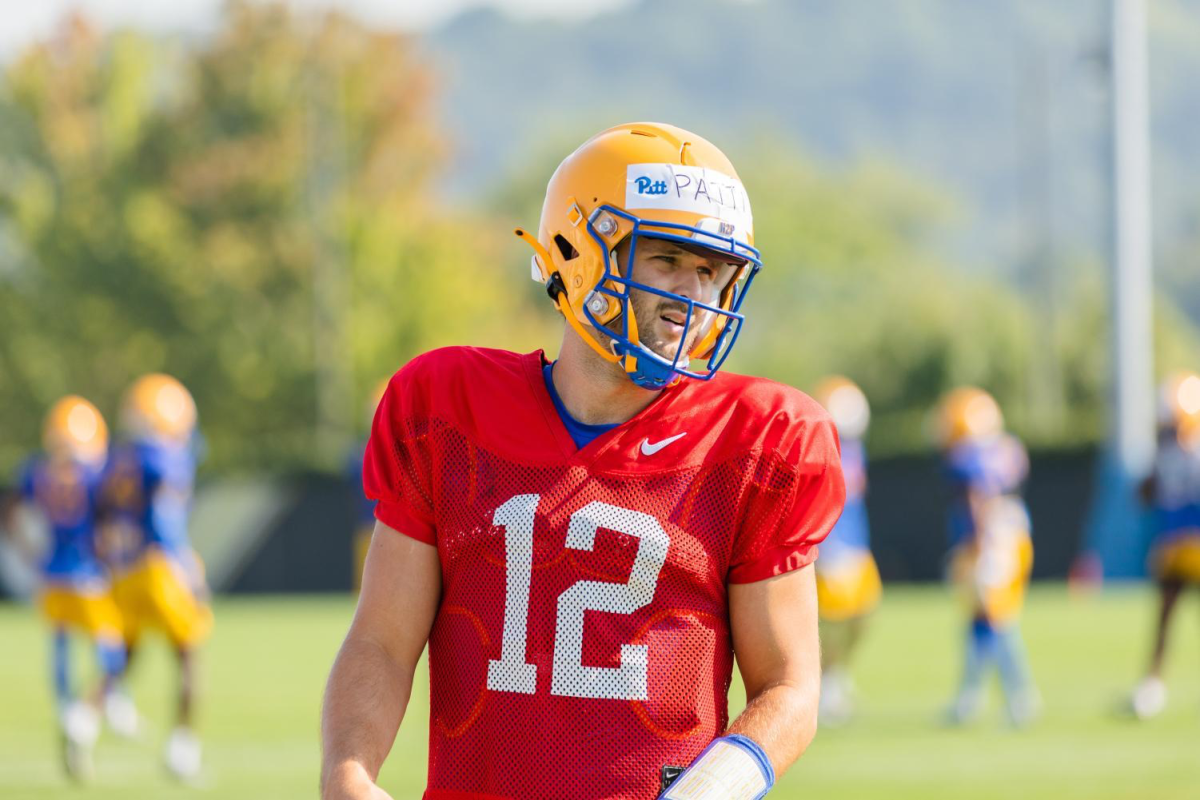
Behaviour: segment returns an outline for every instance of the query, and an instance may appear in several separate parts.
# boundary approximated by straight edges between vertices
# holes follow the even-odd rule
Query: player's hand
[[[774,785],[775,775],[769,759],[759,746],[748,737],[732,734],[714,740],[701,754],[660,796],[660,800],[761,800]]]
[[[353,788],[339,788],[332,790],[327,789],[322,795],[322,800],[394,800],[389,794],[372,782],[362,786]]]
[[[333,770],[331,775],[322,781],[321,800],[394,800],[391,796],[372,781],[360,764],[345,764]]]

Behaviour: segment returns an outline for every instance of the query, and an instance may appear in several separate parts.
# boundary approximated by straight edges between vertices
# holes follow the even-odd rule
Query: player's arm
[[[815,567],[809,566],[757,582],[729,585],[729,602],[732,636],[737,661],[747,692],[747,706],[722,737],[715,740],[661,796],[667,800],[756,800],[766,794],[779,776],[805,751],[816,733],[820,668],[815,579]]]
[[[818,699],[820,688],[820,662],[815,574],[814,565],[758,582],[729,585],[730,620],[736,659],[747,692],[747,706],[730,727],[729,733],[743,735],[757,743],[769,758],[776,775],[781,775],[806,749],[816,734]]]
[[[974,542],[978,545],[982,545],[986,524],[986,517],[984,511],[990,496],[974,487],[969,486],[963,489],[971,516]]]
[[[1149,507],[1153,504],[1157,490],[1157,481],[1156,474],[1152,472],[1140,482],[1138,489],[1138,494],[1140,502],[1145,506]]]
[[[8,491],[0,491],[0,539],[6,539],[14,551],[29,566],[36,569],[41,551],[30,531],[24,514],[32,509],[36,512],[27,496],[33,492],[30,486],[28,490],[24,489]]]
[[[440,564],[436,547],[414,540],[378,521],[365,563],[361,595],[351,627],[335,661],[326,689],[322,717],[322,740],[323,754],[321,792],[322,800],[379,799],[388,797],[374,782],[393,743],[409,699],[415,667],[425,645],[437,611],[441,588]]]
[[[15,524],[19,499],[15,492],[0,489],[0,536],[10,535],[15,539]]]

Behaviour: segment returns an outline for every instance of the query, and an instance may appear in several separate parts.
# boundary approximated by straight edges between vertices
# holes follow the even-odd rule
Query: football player
[[[166,766],[175,777],[188,781],[198,776],[201,764],[201,746],[194,729],[196,650],[210,632],[213,617],[208,605],[202,564],[190,545],[187,528],[196,463],[195,444],[196,407],[190,393],[175,379],[165,374],[148,374],[135,381],[125,394],[120,418],[123,441],[114,449],[102,483],[105,553],[115,575],[115,596],[125,622],[124,634],[131,661],[146,628],[161,631],[176,652],[180,675],[177,719],[165,750]]]
[[[1160,389],[1158,445],[1153,472],[1142,485],[1142,498],[1153,510],[1155,534],[1150,553],[1150,570],[1158,585],[1160,600],[1156,633],[1147,673],[1132,693],[1131,708],[1136,718],[1145,719],[1157,715],[1165,707],[1167,694],[1162,672],[1170,622],[1179,597],[1186,586],[1200,584],[1200,374],[1181,373],[1170,378]]]
[[[1018,727],[1032,722],[1040,710],[1040,698],[1031,678],[1019,629],[1019,617],[1032,568],[1033,553],[1028,512],[1019,490],[1029,470],[1026,450],[1014,436],[1005,432],[1000,408],[989,394],[974,387],[962,387],[947,394],[940,407],[940,437],[944,450],[945,472],[953,494],[950,511],[950,576],[959,589],[969,611],[963,677],[948,717],[955,725],[973,720],[981,710],[985,678],[993,666],[998,670],[1010,722]]]
[[[846,377],[834,376],[822,380],[813,396],[831,414],[840,438],[841,462],[846,488],[846,501],[841,517],[822,545],[816,565],[816,583],[821,633],[822,677],[819,716],[822,724],[837,725],[848,721],[853,712],[853,683],[849,674],[850,657],[862,634],[866,619],[881,597],[881,581],[869,544],[869,530],[865,500],[867,477],[863,439],[869,422],[869,404],[861,389]]]
[[[386,798],[374,782],[405,711],[417,658],[428,643],[431,713],[427,798],[648,798],[653,796],[750,800],[762,796],[807,746],[815,732],[820,667],[813,560],[842,508],[844,489],[834,424],[815,401],[787,386],[719,371],[742,327],[745,292],[760,267],[747,195],[726,156],[703,138],[667,124],[641,123],[614,127],[589,139],[560,165],[549,182],[538,237],[516,232],[534,248],[533,272],[567,322],[557,359],[481,348],[444,348],[413,359],[392,378],[375,419],[364,466],[367,494],[379,502],[358,608],[329,680],[323,712],[324,798]],[[745,711],[730,722],[726,698],[735,656],[749,696]]]
[[[44,517],[50,532],[49,553],[43,564],[39,603],[51,628],[53,641],[52,678],[62,738],[64,764],[68,774],[75,779],[87,779],[92,773],[91,749],[99,733],[99,706],[101,698],[111,690],[124,667],[125,653],[121,635],[122,621],[111,594],[108,575],[97,554],[94,524],[98,483],[107,453],[108,436],[106,423],[96,407],[82,397],[71,395],[57,401],[46,416],[43,434],[44,452],[30,460],[22,470],[19,482],[20,502]],[[70,677],[69,632],[83,632],[94,644],[104,685],[99,692],[82,695],[72,690]]]

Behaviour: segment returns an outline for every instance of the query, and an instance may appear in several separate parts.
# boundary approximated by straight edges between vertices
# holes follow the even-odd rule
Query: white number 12
[[[652,602],[658,579],[669,548],[669,537],[657,519],[647,514],[596,501],[575,512],[570,519],[566,541],[567,548],[591,552],[597,530],[603,528],[636,537],[640,541],[628,581],[623,584],[580,580],[558,597],[551,694],[587,698],[647,700],[647,645],[622,644],[619,668],[585,666],[582,662],[583,631],[586,610],[630,614]],[[534,519],[540,496],[536,494],[516,495],[496,509],[492,524],[505,529],[506,559],[506,597],[500,660],[489,660],[487,684],[491,690],[533,694],[536,690],[536,665],[526,662],[528,612],[532,566]]]

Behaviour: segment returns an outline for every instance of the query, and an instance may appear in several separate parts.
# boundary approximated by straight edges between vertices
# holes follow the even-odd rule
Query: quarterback
[[[324,798],[387,798],[375,781],[403,718],[419,654],[428,646],[431,694],[427,800],[634,798],[761,798],[815,735],[820,672],[814,568],[818,545],[839,518],[845,495],[835,426],[818,403],[788,386],[718,371],[741,331],[745,292],[761,267],[747,195],[726,156],[703,138],[669,125],[645,123],[616,126],[589,139],[560,165],[548,184],[538,237],[516,231],[534,249],[533,272],[567,322],[558,358],[477,348],[438,349],[410,361],[392,378],[376,413],[364,463],[364,491],[378,504],[359,605],[328,682],[322,720]],[[731,723],[726,700],[735,658],[747,690],[748,707]]]

